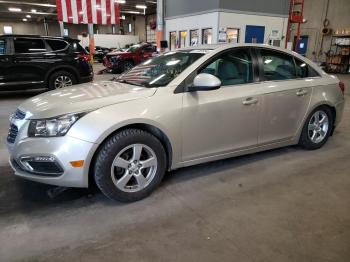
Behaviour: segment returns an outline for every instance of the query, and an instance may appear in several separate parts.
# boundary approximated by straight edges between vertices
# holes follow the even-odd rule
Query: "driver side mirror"
[[[211,74],[205,73],[200,73],[194,78],[193,85],[188,88],[189,91],[209,91],[219,89],[221,85],[221,81],[215,76]]]

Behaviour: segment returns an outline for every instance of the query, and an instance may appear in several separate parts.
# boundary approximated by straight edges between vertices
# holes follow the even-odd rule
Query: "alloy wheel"
[[[316,111],[311,117],[309,121],[308,128],[308,134],[309,138],[312,142],[317,144],[318,143],[322,142],[326,137],[328,132],[329,126],[329,119],[327,115],[324,111]]]
[[[111,177],[114,184],[121,191],[130,193],[133,192],[137,192],[147,187],[151,183],[154,178],[157,171],[157,165],[158,163],[156,155],[153,150],[149,147],[143,144],[133,144],[126,147],[119,152],[115,158],[112,164],[111,169]]]
[[[54,84],[55,89],[59,89],[65,87],[72,86],[72,79],[68,76],[63,75],[59,76],[55,79]]]

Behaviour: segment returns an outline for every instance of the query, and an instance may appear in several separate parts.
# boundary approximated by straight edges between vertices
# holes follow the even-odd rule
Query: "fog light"
[[[48,162],[53,162],[56,160],[51,156],[39,156],[31,158],[33,159],[33,161]]]
[[[63,174],[63,169],[53,156],[24,156],[20,158],[20,162],[21,166],[24,170],[33,174],[39,175],[52,176],[58,176],[62,174]]]

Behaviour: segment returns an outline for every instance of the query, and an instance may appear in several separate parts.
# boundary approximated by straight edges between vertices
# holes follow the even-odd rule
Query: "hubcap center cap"
[[[138,172],[140,170],[140,166],[138,162],[136,163],[132,162],[129,166],[129,171],[131,171],[133,173]]]

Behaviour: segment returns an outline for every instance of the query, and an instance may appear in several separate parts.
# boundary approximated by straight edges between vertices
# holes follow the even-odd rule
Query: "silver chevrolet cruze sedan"
[[[293,52],[264,45],[245,44],[241,45],[214,45],[189,48],[172,51],[151,59],[110,81],[95,82],[51,91],[25,101],[10,118],[10,126],[7,142],[10,153],[10,164],[18,176],[38,182],[67,187],[87,187],[94,182],[108,198],[124,202],[139,200],[149,195],[160,183],[166,171],[197,164],[299,143],[305,149],[317,149],[324,145],[341,119],[344,106],[344,86],[336,77],[326,74],[312,62]]]

